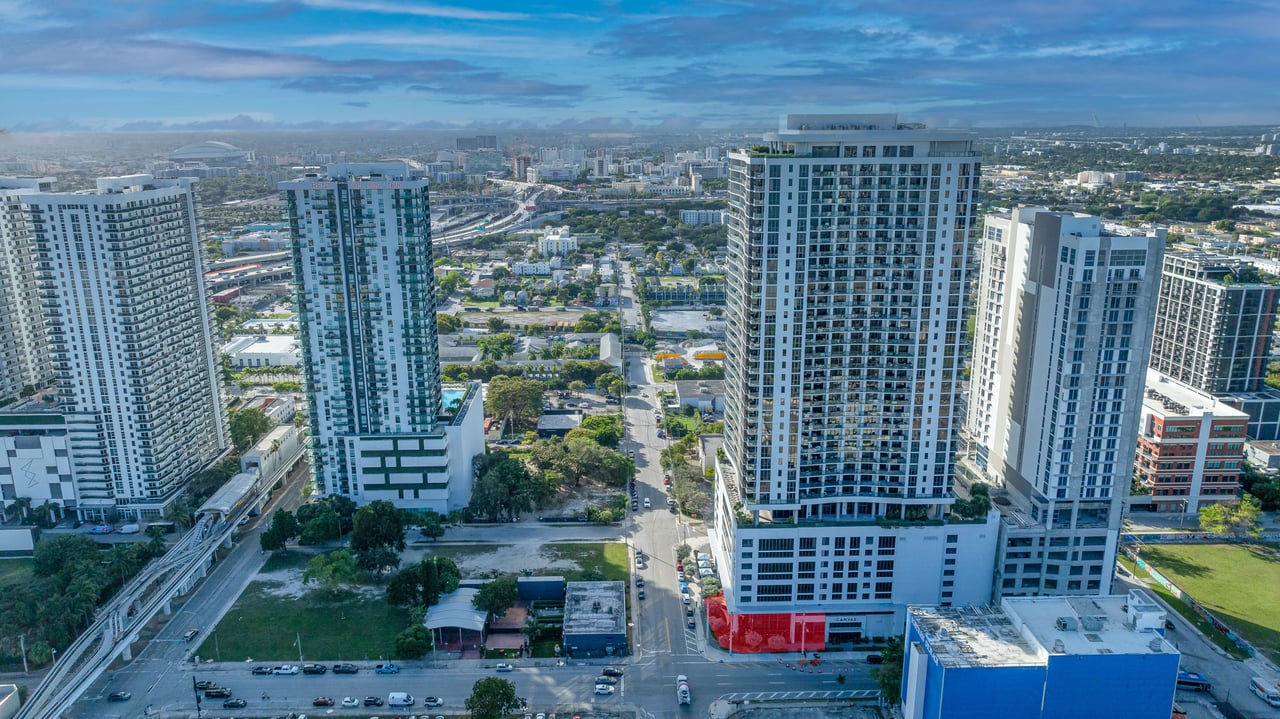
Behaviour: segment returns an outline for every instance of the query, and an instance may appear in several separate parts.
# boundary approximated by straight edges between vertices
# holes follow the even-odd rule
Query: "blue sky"
[[[0,0],[0,129],[267,129],[301,127],[739,127],[769,124],[782,112],[895,111],[912,120],[964,126],[1090,124],[1169,125],[1270,124],[1280,122],[1280,0],[1059,0],[1052,2],[925,0],[680,0],[244,0],[239,2],[139,0]]]

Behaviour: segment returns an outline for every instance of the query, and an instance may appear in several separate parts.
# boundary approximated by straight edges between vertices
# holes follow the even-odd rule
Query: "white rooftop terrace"
[[[1144,655],[1179,652],[1155,630],[1163,627],[1166,612],[1144,592],[1132,589],[1128,595],[1024,598],[1020,597],[1004,598],[1002,608],[1014,624],[1021,627],[1023,634],[1050,653],[1075,655],[1108,654]]]
[[[1228,419],[1237,418],[1243,422],[1248,422],[1249,415],[1215,399],[1211,396],[1170,378],[1155,370],[1148,368],[1143,401],[1144,409],[1162,415],[1178,415],[1190,418],[1211,415],[1217,419]]]
[[[1132,589],[1128,595],[1096,597],[1012,597],[1004,599],[1000,607],[946,607],[918,606],[908,608],[912,620],[923,633],[927,650],[945,667],[1018,666],[1045,665],[1052,654],[1071,655],[1113,654],[1143,655],[1178,652],[1155,629],[1163,626],[1165,611],[1144,592]]]

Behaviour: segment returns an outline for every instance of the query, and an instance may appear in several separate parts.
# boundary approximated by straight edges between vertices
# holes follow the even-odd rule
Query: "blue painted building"
[[[1126,596],[1005,598],[999,607],[910,607],[908,613],[901,700],[905,719],[975,719],[998,716],[1004,719],[1047,719],[1123,717],[1127,719],[1167,719],[1171,714],[1180,655],[1161,635],[1166,612],[1144,592],[1135,589]]]

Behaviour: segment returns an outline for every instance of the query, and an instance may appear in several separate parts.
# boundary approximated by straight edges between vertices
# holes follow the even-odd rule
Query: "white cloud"
[[[527,36],[474,35],[458,33],[389,31],[351,32],[305,36],[286,42],[285,46],[296,47],[380,46],[422,51],[447,50],[453,53],[492,57],[547,58],[548,52],[545,45],[530,42]],[[587,49],[564,43],[556,43],[554,55],[558,57],[585,55]]]
[[[431,17],[465,20],[500,21],[516,21],[528,20],[532,17],[526,13],[478,10],[419,2],[407,3],[389,2],[385,0],[301,0],[301,4],[313,8]]]

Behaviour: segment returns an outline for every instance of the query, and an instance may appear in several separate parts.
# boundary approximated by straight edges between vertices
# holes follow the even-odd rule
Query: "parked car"
[[[603,685],[614,685],[618,683],[618,679],[614,676],[605,675],[601,675],[594,680],[597,685],[605,684]]]
[[[360,702],[359,698],[347,696],[349,697],[344,697],[341,703],[342,707],[351,708],[360,706]]]
[[[640,600],[644,600],[645,598],[645,591],[644,589],[640,589],[637,594],[637,598]]]
[[[325,674],[328,670],[324,665],[311,663],[307,663],[302,666],[302,674],[317,675]]]
[[[874,665],[879,665],[883,663],[883,657],[879,654],[869,654],[866,659],[867,663]]]
[[[138,534],[141,530],[141,526],[136,523],[131,523],[122,525],[118,531],[122,534]]]
[[[623,676],[624,672],[622,668],[614,666],[606,666],[601,670],[602,675],[610,677],[619,677]]]
[[[359,670],[357,666],[351,663],[339,663],[332,666],[332,671],[336,674],[356,674]]]
[[[103,535],[112,533],[113,529],[111,525],[102,524],[93,526],[89,531],[90,534],[95,535]]]
[[[229,698],[232,696],[232,692],[229,688],[223,687],[212,687],[205,690],[205,698]]]
[[[696,623],[693,618],[689,618],[686,624],[688,629],[696,629]]]
[[[251,673],[254,675],[271,675],[273,671],[273,667],[267,666],[257,666],[253,668]]]
[[[381,697],[375,696],[366,696],[363,701],[363,706],[379,706],[379,707],[384,705],[384,701]]]
[[[217,685],[215,682],[208,680],[197,680],[194,684],[196,690],[204,690],[217,687]]]
[[[496,671],[501,672],[509,672],[513,671],[514,667],[511,663],[498,663],[495,667]]]
[[[433,696],[424,697],[423,704],[426,707],[438,707],[444,704],[443,698]]]
[[[271,672],[275,675],[297,675],[300,671],[299,667],[295,665],[281,665],[274,668]]]
[[[128,701],[132,696],[130,692],[122,691],[116,691],[118,692],[113,692],[108,695],[108,702],[119,702]]]
[[[334,706],[335,702],[334,698],[325,696],[318,696],[313,699],[313,706],[322,707]]]
[[[228,698],[223,703],[223,708],[233,709],[244,708],[247,706],[247,701],[242,698]]]
[[[397,674],[399,671],[399,667],[393,663],[389,663],[387,664],[382,664],[376,665],[374,671],[378,674]]]

